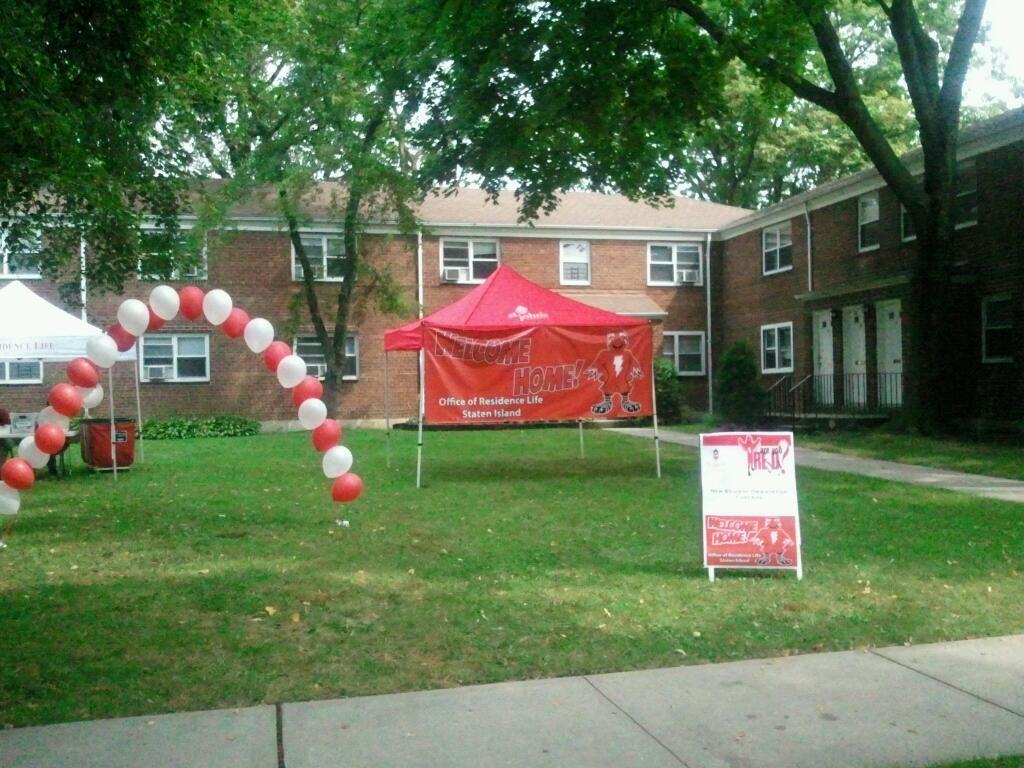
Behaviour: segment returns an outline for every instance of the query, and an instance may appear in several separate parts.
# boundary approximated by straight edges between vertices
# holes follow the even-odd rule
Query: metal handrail
[[[786,380],[791,377],[787,376],[782,376],[780,379],[770,386],[768,387],[767,391],[770,392],[778,386],[786,381]]]
[[[809,374],[802,379],[789,389],[790,394],[791,393],[800,388],[806,382],[813,377],[813,374]]]

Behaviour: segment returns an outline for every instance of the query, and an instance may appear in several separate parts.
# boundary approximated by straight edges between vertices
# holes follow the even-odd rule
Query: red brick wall
[[[229,339],[202,320],[191,322],[178,318],[164,327],[163,332],[205,333],[210,336],[210,381],[201,383],[149,382],[140,385],[145,416],[240,414],[263,420],[293,420],[296,412],[287,394],[241,340]],[[313,333],[299,283],[291,280],[291,249],[283,233],[250,231],[210,234],[208,279],[195,283],[205,290],[222,288],[253,317],[262,316],[273,322],[278,337],[290,343],[293,336]],[[409,237],[365,236],[367,254],[377,270],[388,270],[401,288],[407,310],[401,315],[382,314],[362,295],[351,318],[350,332],[359,337],[359,379],[342,383],[340,417],[345,419],[384,418],[384,332],[416,316],[416,239]],[[596,240],[592,242],[592,287],[571,287],[574,292],[646,291],[668,314],[664,327],[673,330],[704,330],[704,288],[646,288],[646,242]],[[558,240],[537,238],[501,238],[501,259],[528,277],[550,288],[559,288]],[[391,416],[404,419],[416,415],[418,374],[416,354],[402,352],[389,355]],[[425,237],[423,243],[425,310],[431,313],[472,289],[440,282],[438,237]],[[45,385],[0,386],[0,405],[14,411],[38,411],[45,403],[47,387],[63,379],[63,364],[45,365]],[[88,300],[88,320],[103,328],[115,321],[117,307],[126,296],[147,300],[152,283],[129,281],[123,295],[91,295]],[[118,414],[134,414],[134,374],[131,362],[115,365],[115,401]],[[321,282],[317,291],[325,317],[333,317],[337,285]],[[687,379],[694,408],[706,406],[704,377]],[[61,306],[56,287],[45,281],[32,281],[32,289]],[[109,397],[92,415],[107,417]],[[655,350],[660,350],[661,324],[655,324]]]
[[[810,312],[828,307],[836,311],[833,322],[836,372],[842,372],[841,307],[856,304],[865,305],[869,372],[874,369],[874,301],[891,298],[902,299],[904,322],[904,371],[912,363],[913,343],[906,320],[912,309],[907,283],[869,290],[843,292],[850,287],[910,274],[916,254],[915,242],[901,242],[899,202],[888,189],[880,190],[880,248],[866,253],[858,252],[857,197],[811,212],[814,292],[833,291],[842,294],[801,301],[795,297],[808,293],[806,233],[803,214],[793,217],[793,271],[767,276],[761,274],[761,229],[716,244],[713,259],[713,324],[716,361],[733,342],[746,339],[760,357],[760,325],[791,320],[794,324],[794,379],[812,373]],[[963,415],[1024,417],[1024,221],[1024,145],[1017,143],[977,157],[979,223],[956,232],[955,245],[957,252],[956,298],[948,309],[948,325],[935,331],[949,341],[949,369],[961,383],[958,402],[950,403],[950,409]],[[984,364],[981,360],[981,299],[998,293],[1015,296],[1016,355],[1012,364]],[[766,385],[778,380],[777,374],[764,376]]]

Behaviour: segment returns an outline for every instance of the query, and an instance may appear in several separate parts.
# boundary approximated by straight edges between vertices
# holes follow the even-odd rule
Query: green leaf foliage
[[[237,416],[219,416],[208,418],[184,418],[150,419],[145,422],[141,434],[145,440],[172,440],[205,437],[240,437],[258,435],[262,429],[259,421]]]
[[[727,421],[744,428],[753,427],[763,419],[768,400],[767,394],[760,383],[754,351],[747,342],[738,342],[727,349],[721,359],[717,376],[715,402],[721,416]]]

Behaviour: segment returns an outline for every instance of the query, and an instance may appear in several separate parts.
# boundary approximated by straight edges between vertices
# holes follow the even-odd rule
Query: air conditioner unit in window
[[[456,267],[445,267],[442,271],[442,282],[449,283],[454,283],[467,282],[469,278],[469,272],[468,268]]]
[[[327,371],[327,367],[325,363],[309,363],[307,366],[307,374],[316,378],[323,379],[326,375]]]
[[[686,284],[696,284],[700,282],[700,271],[693,269],[685,269],[677,271],[677,284],[683,285]]]
[[[165,380],[171,377],[171,366],[146,366],[144,369],[146,377],[149,381],[158,381]]]

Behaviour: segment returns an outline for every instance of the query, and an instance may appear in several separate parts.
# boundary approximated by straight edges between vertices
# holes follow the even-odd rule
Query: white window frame
[[[351,356],[346,348],[345,358],[354,357],[355,363],[355,374],[346,374],[342,376],[342,381],[358,381],[360,374],[360,347],[358,335],[350,335],[346,336],[346,345],[351,341],[353,345],[353,352]],[[312,339],[317,340],[315,334],[303,334],[293,337],[292,349],[294,354],[298,354],[299,339]],[[320,380],[324,380],[326,375],[326,363],[312,363],[312,365],[316,365],[318,369],[322,366],[323,371],[315,376]],[[310,364],[307,360],[307,372]]]
[[[591,246],[590,241],[584,240],[561,240],[559,243],[559,277],[560,285],[567,286],[587,286],[591,285],[592,275],[592,269]],[[587,280],[571,280],[565,278],[564,268],[566,264],[582,264],[585,263],[587,268]],[[577,246],[580,245],[585,246],[585,261],[577,258],[566,259],[565,254],[565,250],[566,246]]]
[[[876,191],[860,195],[857,199],[857,220],[858,224],[857,228],[858,248],[858,253],[864,253],[878,250],[881,246],[881,239],[879,236],[879,242],[868,246],[864,246],[862,241],[863,227],[868,224],[877,223],[880,225],[881,217],[880,194]],[[863,209],[862,202],[870,198],[874,198],[877,215],[876,219],[870,220],[863,220],[862,215]]]
[[[1012,317],[1009,324],[1003,325],[990,326],[988,319],[988,304],[995,302],[1000,302],[1009,301],[1012,309],[1012,297],[1007,294],[1001,294],[997,295],[987,296],[982,299],[982,336],[981,340],[982,356],[982,362],[988,364],[995,364],[1012,363],[1014,359],[1012,355],[1006,356],[990,357],[986,348],[987,334],[988,330],[1009,330],[1012,334],[1013,326]]]
[[[40,268],[35,272],[23,272],[13,273],[9,271],[9,261],[10,255],[7,245],[8,230],[4,229],[0,234],[0,280],[42,280],[42,272]],[[41,236],[37,234],[33,237],[36,250],[31,253],[41,254],[42,250]]]
[[[444,259],[445,244],[451,242],[463,242],[467,243],[468,279],[457,281],[457,284],[482,284],[486,278],[476,279],[472,278],[475,258],[475,245],[481,243],[495,244],[495,269],[501,266],[501,243],[499,239],[493,238],[444,237],[439,239],[438,251],[439,265],[439,276],[442,280],[445,268]],[[480,260],[490,262],[489,258]]]
[[[341,241],[344,255],[344,248],[343,235],[338,233],[303,232],[299,236],[304,239],[321,238],[321,268],[323,277],[314,277],[314,282],[338,283],[344,281],[343,276],[331,277],[327,275],[328,247],[328,240]],[[303,278],[298,276],[298,270],[299,266],[294,243],[290,243],[291,251],[291,276],[293,282],[303,282]]]
[[[43,383],[44,377],[44,364],[43,360],[27,359],[25,360],[14,360],[0,361],[0,367],[3,371],[4,376],[0,381],[0,386],[15,386],[22,385],[39,384]],[[10,364],[36,363],[39,367],[39,377],[28,379],[10,379]]]
[[[703,280],[704,252],[702,243],[695,241],[678,241],[674,242],[651,242],[647,243],[646,270],[647,285],[654,287],[698,287],[703,286]],[[657,281],[651,279],[652,257],[652,250],[656,247],[666,247],[672,249],[672,262],[658,262],[659,265],[671,264],[675,278],[673,281]],[[697,254],[698,281],[694,283],[680,283],[678,277],[680,270],[679,248],[691,249],[696,248]]]
[[[906,234],[906,222],[909,218],[908,212],[905,206],[901,202],[900,209],[900,230],[901,242],[911,242],[917,239],[916,233],[909,235]]]
[[[170,282],[207,282],[209,270],[208,259],[208,233],[204,233],[200,264],[190,268],[189,272],[182,273],[180,268],[175,268],[167,279]],[[143,266],[142,259],[140,256],[137,267],[139,281],[150,282],[158,282],[165,279],[155,275],[147,275],[143,273]],[[151,227],[144,227],[141,232],[142,236],[159,231]],[[189,227],[183,227],[178,231],[184,235],[189,231]]]
[[[792,227],[791,221],[787,221],[762,229],[762,275],[765,276],[782,273],[783,272],[792,271],[793,267],[792,248],[793,248]],[[767,269],[767,257],[770,252],[774,252],[777,266],[779,263],[779,255],[782,249],[781,240],[781,232],[784,227],[788,227],[789,231],[790,264],[783,267],[778,266],[773,269]],[[776,245],[771,248],[768,247],[767,238],[770,233],[774,233],[776,237]]]
[[[956,202],[961,198],[972,194],[978,196],[978,186],[977,169],[975,161],[972,159],[962,162],[958,168],[957,185],[955,192],[954,213],[955,218],[957,214],[957,207]],[[962,171],[966,169],[971,169],[974,180],[974,187],[966,190],[960,187],[960,182],[962,178]],[[975,218],[955,224],[955,229],[958,230],[969,228],[978,224],[979,201],[976,200],[975,209]]]
[[[685,376],[690,377],[701,377],[706,376],[706,344],[705,333],[700,331],[663,331],[663,339],[673,338],[673,350],[672,363],[677,375],[681,377]],[[697,337],[700,341],[701,368],[699,372],[687,371],[683,371],[678,367],[680,339],[684,337]],[[663,351],[661,356],[665,357]]]
[[[760,364],[762,373],[767,374],[792,373],[794,369],[795,355],[795,339],[793,333],[793,321],[760,325],[760,345],[761,357]],[[765,344],[765,331],[774,331],[776,360],[778,363],[780,349],[778,339],[778,331],[785,328],[789,330],[790,347],[789,352],[790,366],[778,366],[771,368],[765,367],[765,354],[768,349]]]
[[[139,339],[140,344],[139,357],[140,362],[139,371],[140,383],[150,383],[150,378],[146,375],[145,352],[147,338],[170,338],[172,342],[171,346],[172,358],[171,365],[173,376],[169,378],[157,380],[152,383],[208,383],[210,379],[212,361],[210,353],[210,334],[184,333],[156,333],[152,334],[146,334]],[[178,377],[177,373],[178,367],[178,346],[180,338],[202,338],[204,342],[204,352],[206,363],[206,375],[202,377]]]

